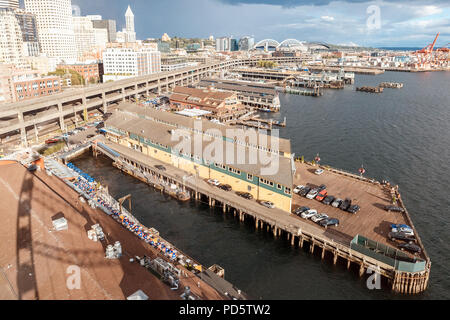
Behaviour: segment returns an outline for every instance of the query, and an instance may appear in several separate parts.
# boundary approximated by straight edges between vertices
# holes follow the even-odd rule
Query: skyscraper
[[[23,48],[23,41],[22,32],[18,21],[15,14],[15,10],[8,8],[0,8],[0,63],[13,64],[18,68],[22,67],[24,62],[23,57],[24,57]]]
[[[106,29],[108,33],[108,42],[115,42],[116,40],[116,35],[117,31],[116,26],[116,21],[114,20],[92,20],[92,21],[94,28],[99,29]]]
[[[239,50],[242,51],[247,51],[251,50],[254,46],[255,45],[255,41],[253,37],[245,36],[239,40]]]
[[[216,51],[221,52],[237,51],[238,49],[238,44],[237,40],[232,38],[233,37],[222,37],[216,39]]]
[[[0,0],[0,8],[6,8],[15,9],[19,9],[19,0]]]
[[[127,37],[127,42],[136,42],[136,37],[134,19],[134,15],[129,5],[125,14],[126,24],[126,26],[125,30]]]
[[[22,32],[23,41],[24,47],[24,56],[39,56],[41,51],[40,46],[38,35],[36,19],[35,15],[31,13],[27,12],[23,10],[16,10],[15,13],[17,19]]]
[[[38,34],[42,52],[48,56],[60,59],[68,62],[76,60],[77,54],[73,26],[71,0],[25,0],[25,10],[35,14],[38,28]]]

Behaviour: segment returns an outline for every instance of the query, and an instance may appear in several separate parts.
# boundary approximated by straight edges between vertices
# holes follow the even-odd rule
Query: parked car
[[[317,188],[317,189],[319,192],[326,189],[326,185],[323,184],[318,187]]]
[[[422,250],[418,245],[411,243],[406,243],[399,245],[399,247],[402,250],[406,250],[415,254],[419,254],[423,251]]]
[[[45,144],[49,145],[50,144],[54,144],[59,142],[61,140],[54,138],[52,138],[47,140],[46,139]]]
[[[312,189],[306,196],[306,198],[310,199],[314,199],[318,194],[320,192],[316,189]]]
[[[306,186],[301,185],[297,185],[299,186],[296,186],[296,189],[295,187],[293,191],[295,194],[299,194],[299,192]]]
[[[336,208],[339,208],[341,204],[343,201],[342,199],[338,198],[336,198],[332,203],[331,205]]]
[[[312,217],[311,216],[311,221],[315,222],[316,223],[317,223],[322,220],[325,219],[329,218],[327,214],[321,213],[319,214],[317,214]]]
[[[357,205],[352,205],[346,210],[350,213],[355,214],[360,210],[360,207]]]
[[[339,207],[341,210],[346,211],[347,211],[347,210],[351,205],[351,201],[352,203],[351,199],[346,198],[341,204]]]
[[[155,165],[155,168],[161,171],[166,171],[166,168],[164,166],[160,165]]]
[[[304,207],[299,207],[294,210],[293,213],[297,215],[301,215],[304,212],[310,210],[310,208],[308,207],[302,206]]]
[[[324,170],[322,169],[317,169],[315,172],[316,175],[320,175],[324,173]]]
[[[321,202],[326,205],[330,205],[335,199],[335,197],[330,195],[329,195]]]
[[[209,179],[208,178],[207,183],[214,186],[219,186],[220,184],[220,182],[216,179]]]
[[[385,210],[391,212],[389,211],[395,212],[399,212],[403,213],[404,211],[404,209],[400,207],[394,206],[387,206],[386,205]]]
[[[416,240],[415,237],[410,235],[403,232],[391,232],[388,234],[388,238],[391,240],[398,240],[408,242],[408,243],[412,241],[413,242],[417,241]]]
[[[319,192],[315,199],[319,201],[323,201],[325,197],[326,197],[328,193],[327,194],[327,190],[323,190]]]
[[[274,203],[273,203],[269,201],[260,201],[260,204],[268,208],[275,208],[275,207]]]
[[[253,198],[253,197],[250,193],[246,192],[238,192],[240,191],[236,192],[237,195],[249,200],[252,200]]]
[[[414,236],[414,232],[412,228],[410,226],[403,224],[392,224],[391,227],[391,232],[402,232],[409,235]]]
[[[223,184],[219,185],[219,188],[226,191],[232,191],[232,187],[230,185],[226,184]]]
[[[90,139],[96,136],[92,134],[90,134],[86,136],[88,137],[86,138]]]
[[[303,188],[299,193],[300,196],[306,197],[306,196],[311,190],[311,188],[306,186],[306,187]]]
[[[326,228],[326,227],[331,226],[336,226],[336,228],[339,224],[339,220],[335,218],[327,218],[319,221],[319,225],[320,225]]]
[[[308,219],[312,217],[317,214],[317,210],[313,209],[311,209],[306,211],[302,213],[301,212],[301,217],[305,219]]]

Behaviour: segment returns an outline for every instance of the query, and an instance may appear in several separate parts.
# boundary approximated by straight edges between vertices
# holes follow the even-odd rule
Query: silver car
[[[275,208],[275,207],[274,203],[273,203],[269,201],[261,201],[260,204],[268,208]]]
[[[301,217],[305,219],[308,219],[312,217],[317,214],[317,210],[313,209],[306,211],[302,213],[301,212]]]
[[[316,222],[316,223],[324,219],[329,218],[328,215],[327,215],[323,213],[319,214],[317,214],[312,217],[311,216],[311,221]]]
[[[318,190],[314,189],[312,190],[307,194],[306,198],[310,199],[314,199],[317,195],[319,193]]]

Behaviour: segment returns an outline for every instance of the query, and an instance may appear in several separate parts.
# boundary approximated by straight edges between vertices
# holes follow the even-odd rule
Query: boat
[[[177,200],[185,202],[183,201],[189,201],[191,197],[190,196],[188,192],[181,191],[177,193]]]

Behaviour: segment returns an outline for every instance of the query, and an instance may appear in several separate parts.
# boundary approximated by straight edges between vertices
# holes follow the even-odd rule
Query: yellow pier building
[[[111,141],[127,147],[192,174],[194,178],[207,179],[216,179],[222,184],[229,184],[234,191],[249,192],[256,200],[265,201],[270,201],[278,208],[290,213],[292,202],[292,195],[293,177],[295,169],[290,141],[252,129],[236,129],[235,127],[218,124],[205,120],[194,119],[171,113],[129,103],[122,103],[118,108],[117,112],[106,121],[104,130],[107,138]]]

